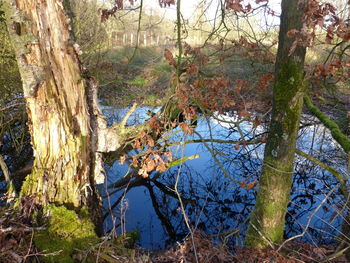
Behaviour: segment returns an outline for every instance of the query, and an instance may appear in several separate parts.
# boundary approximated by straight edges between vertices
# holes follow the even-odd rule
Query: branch
[[[119,123],[115,123],[112,127],[99,127],[97,149],[97,151],[106,153],[109,152],[126,152],[130,150],[127,146],[139,136],[142,131],[149,132],[149,127],[148,123],[143,123],[138,125],[132,126],[125,126],[127,120],[136,108],[135,104],[126,115],[123,120]]]
[[[230,140],[212,139],[206,139],[202,138],[204,139],[189,140],[185,141],[174,142],[167,144],[168,146],[181,145],[186,145],[192,143],[205,143],[210,142],[222,144],[235,144],[239,143],[243,145],[252,145],[260,143],[262,143],[262,140],[260,139],[253,139],[248,141],[236,140]]]
[[[319,160],[308,154],[298,149],[296,149],[295,152],[299,155],[303,157],[321,167],[328,171],[337,178],[337,179],[341,185],[340,189],[345,198],[347,198],[349,194],[349,193],[346,186],[346,181],[343,177],[343,175],[333,168],[327,165]]]
[[[350,139],[343,133],[342,132],[339,127],[335,122],[331,120],[313,104],[310,98],[306,94],[304,97],[304,102],[307,107],[311,113],[315,116],[321,121],[323,125],[329,129],[333,138],[337,141],[346,153],[350,153]]]
[[[230,176],[228,172],[223,166],[216,156],[216,155],[213,149],[211,149],[208,145],[204,140],[204,139],[198,132],[194,131],[194,132],[200,139],[203,143],[204,145],[211,154],[214,160],[217,164],[223,173],[224,176],[234,182],[240,185],[242,183],[240,182],[231,176]]]
[[[116,181],[108,186],[108,189],[115,189],[118,191],[130,184],[131,180],[134,178],[135,181],[139,180],[138,179],[142,180],[144,178],[138,174],[139,170],[140,169],[135,169],[130,172],[128,171],[126,175]],[[193,155],[186,157],[180,158],[175,160],[170,163],[168,169],[177,165],[185,163],[187,161],[199,158],[201,156],[198,154],[194,155]],[[152,182],[153,181],[159,177],[161,173],[157,171],[157,174],[153,176]]]
[[[137,104],[136,101],[127,113],[123,119],[120,124],[120,126],[125,127],[128,119],[129,119],[132,114],[136,109],[137,108]]]

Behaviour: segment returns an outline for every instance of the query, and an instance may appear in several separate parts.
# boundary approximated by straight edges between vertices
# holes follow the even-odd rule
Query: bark
[[[74,42],[73,35],[70,31],[70,21],[65,12],[64,3],[60,0],[4,0],[4,7],[8,29],[15,52],[23,84],[23,91],[27,106],[28,122],[35,158],[31,174],[27,178],[21,190],[21,197],[30,195],[35,196],[35,202],[43,205],[52,203],[78,209],[88,205],[90,213],[96,224],[100,224],[99,199],[95,184],[104,182],[101,156],[101,152],[117,151],[126,139],[140,130],[135,129],[134,133],[124,125],[117,124],[108,128],[97,103],[97,83],[86,75],[78,58],[79,46]]]
[[[287,38],[287,32],[292,29],[300,30],[302,26],[302,18],[303,14],[302,7],[298,5],[298,1],[294,1],[282,0],[282,7],[281,22],[279,36],[279,43],[275,71],[276,78],[274,88],[272,117],[269,130],[269,133],[264,154],[264,163],[259,183],[259,188],[255,206],[251,216],[246,238],[246,245],[250,247],[261,248],[266,248],[282,241],[285,227],[285,217],[289,200],[292,183],[293,169],[296,141],[303,102],[304,85],[303,74],[304,61],[306,48],[299,46],[290,56],[289,54],[295,38]]]

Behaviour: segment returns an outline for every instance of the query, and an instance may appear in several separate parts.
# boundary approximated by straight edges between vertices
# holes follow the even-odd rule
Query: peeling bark
[[[27,107],[29,129],[31,134],[35,158],[32,171],[24,183],[21,192],[21,196],[34,195],[37,203],[42,204],[53,203],[65,205],[72,208],[80,208],[86,205],[90,208],[91,214],[97,224],[101,217],[99,211],[99,199],[95,184],[103,182],[103,171],[101,157],[101,152],[118,149],[118,129],[108,129],[97,103],[97,83],[91,78],[86,78],[77,54],[76,44],[72,38],[70,31],[70,20],[66,15],[62,0],[27,0],[23,1],[5,0],[4,5],[7,23],[12,43],[16,52],[16,57],[23,83],[23,89]]]
[[[69,20],[66,16],[61,2],[52,0],[42,1],[29,1],[6,1],[6,10],[7,23],[16,54],[20,70],[29,119],[28,123],[31,134],[35,158],[32,172],[24,184],[22,190],[22,195],[36,194],[38,203],[54,202],[61,203],[69,203],[76,207],[83,205],[91,194],[90,186],[91,182],[91,173],[90,169],[91,157],[89,153],[91,146],[90,118],[87,113],[88,109],[85,90],[86,83],[81,75],[80,63],[69,34]]]
[[[99,208],[100,200],[95,184],[104,183],[104,175],[102,159],[102,152],[122,151],[127,143],[142,130],[147,128],[146,124],[135,127],[126,127],[124,122],[107,127],[107,123],[97,102],[97,82],[85,72],[78,58],[78,49],[70,29],[70,20],[67,16],[63,0],[4,0],[4,7],[7,24],[23,83],[23,89],[27,106],[28,122],[35,158],[32,171],[25,181],[21,190],[21,197],[34,194],[36,203],[44,205],[54,203],[77,209],[88,206],[95,225],[99,225],[101,217]]]

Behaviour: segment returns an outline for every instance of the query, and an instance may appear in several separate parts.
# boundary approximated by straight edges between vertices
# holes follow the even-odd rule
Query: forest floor
[[[297,242],[292,242],[287,244],[280,253],[273,249],[265,250],[260,250],[244,248],[239,248],[232,252],[223,245],[216,245],[206,236],[197,232],[187,237],[184,241],[169,249],[160,251],[153,251],[141,249],[136,247],[130,248],[127,239],[121,239],[121,237],[111,238],[110,236],[102,237],[98,243],[92,245],[86,250],[81,250],[75,249],[73,253],[71,262],[122,263],[126,262],[145,263],[229,263],[233,262],[242,263],[283,263],[318,262],[341,263],[349,262],[342,253],[336,253],[336,248],[331,246],[317,247],[305,243]],[[54,260],[63,252],[59,250],[49,253],[45,251],[39,251],[35,245],[34,238],[38,231],[44,230],[45,226],[39,226],[34,224],[25,216],[26,212],[19,213],[2,209],[0,213],[0,263],[49,262],[65,263],[59,260]]]

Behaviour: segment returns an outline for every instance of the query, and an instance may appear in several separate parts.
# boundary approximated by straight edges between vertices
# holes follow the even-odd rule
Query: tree
[[[283,0],[279,37],[279,43],[275,69],[275,81],[273,93],[273,107],[268,139],[266,145],[264,155],[264,162],[260,178],[259,185],[255,207],[252,213],[246,239],[246,246],[264,248],[272,244],[277,243],[282,241],[285,227],[285,217],[291,189],[293,173],[293,164],[295,152],[297,134],[299,129],[299,125],[305,87],[303,76],[304,72],[304,61],[307,47],[297,46],[294,51],[290,54],[295,38],[288,36],[288,32],[292,30],[302,30],[303,12],[302,6],[297,3],[301,1],[291,1]]]
[[[89,209],[89,216],[96,226],[97,233],[101,233],[100,199],[95,184],[103,182],[103,171],[101,157],[101,152],[116,151],[122,143],[123,138],[138,133],[138,129],[129,130],[125,125],[126,121],[108,128],[97,103],[97,85],[94,79],[88,76],[81,65],[78,57],[79,47],[74,41],[73,35],[70,31],[70,20],[65,11],[70,9],[68,1],[47,0],[43,1],[34,0],[20,1],[5,0],[4,7],[8,29],[16,54],[16,58],[23,84],[23,91],[27,106],[28,122],[35,158],[31,174],[26,179],[21,190],[20,197],[30,196],[34,203],[45,206],[50,203],[63,206],[78,211],[85,207]]]
[[[99,202],[93,182],[94,178],[95,157],[92,153],[94,148],[91,130],[95,128],[89,114],[93,114],[91,102],[87,100],[87,94],[93,87],[93,82],[84,80],[76,51],[69,32],[69,21],[64,12],[63,6],[56,1],[46,1],[42,4],[37,1],[29,1],[18,3],[11,1],[5,1],[5,10],[9,32],[14,46],[23,84],[23,89],[26,102],[33,148],[35,153],[35,159],[32,172],[22,187],[21,196],[34,195],[37,203],[44,204],[52,202],[59,204],[68,204],[72,207],[80,208],[85,205],[95,208]],[[32,7],[38,5],[38,9]]]

